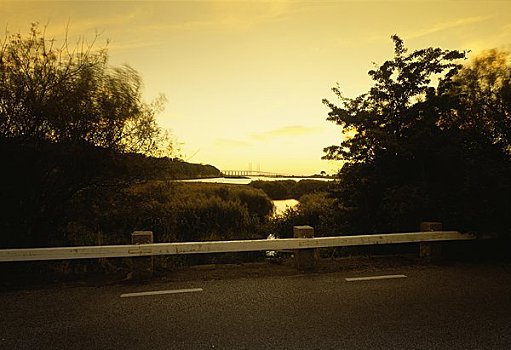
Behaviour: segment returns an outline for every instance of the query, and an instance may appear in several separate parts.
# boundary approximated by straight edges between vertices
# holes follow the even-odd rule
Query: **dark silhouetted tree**
[[[139,152],[149,154],[156,152],[164,136],[162,131],[155,122],[155,116],[162,108],[165,100],[163,96],[150,104],[143,102],[141,95],[142,81],[137,71],[127,65],[120,67],[109,67],[107,48],[96,49],[94,40],[92,44],[79,43],[76,47],[70,47],[66,38],[60,46],[55,39],[47,39],[37,24],[33,24],[28,37],[18,34],[8,35],[0,48],[0,136],[28,140],[43,140],[68,143],[85,142],[91,145],[123,152]]]
[[[333,89],[340,101],[340,107],[324,99],[331,110],[327,119],[343,127],[344,139],[341,144],[325,148],[326,158],[345,162],[339,173],[340,179],[335,193],[338,201],[339,220],[344,221],[344,232],[414,230],[421,220],[439,220],[452,229],[504,233],[510,231],[506,218],[511,214],[506,203],[511,194],[510,139],[510,74],[508,54],[494,50],[477,57],[464,66],[457,61],[466,57],[464,52],[427,48],[409,53],[398,36],[393,36],[396,56],[368,73],[375,83],[367,93],[352,99],[342,96],[339,86]]]
[[[162,109],[166,99],[162,96],[151,103],[142,101],[142,80],[139,74],[130,66],[112,67],[108,65],[108,53],[106,47],[97,48],[96,37],[90,45],[83,41],[72,47],[66,38],[60,43],[54,39],[49,39],[37,24],[33,24],[28,35],[8,34],[0,46],[0,152],[3,176],[0,185],[0,239],[0,246],[56,244],[59,224],[64,222],[63,209],[70,198],[83,188],[99,181],[115,179],[122,167],[126,168],[127,154],[135,152],[159,156],[167,155],[171,139],[156,123],[155,117]]]
[[[482,53],[466,64],[456,77],[448,92],[456,101],[456,113],[451,113],[449,117],[445,122],[449,127],[462,129],[467,131],[471,130],[476,132],[489,143],[500,147],[504,153],[511,155],[511,56],[509,52],[494,49]]]

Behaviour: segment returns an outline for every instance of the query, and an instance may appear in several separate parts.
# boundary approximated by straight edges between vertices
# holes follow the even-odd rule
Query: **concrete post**
[[[147,279],[151,278],[153,274],[153,256],[145,256],[141,257],[132,257],[132,278],[136,280],[140,280]],[[153,231],[134,231],[132,234],[132,244],[148,244],[153,243]]]
[[[316,266],[316,249],[312,248],[310,249],[298,249],[294,250],[294,254],[295,264],[296,268],[300,271],[311,271],[315,270]],[[294,226],[293,229],[294,238],[314,238],[314,229],[310,226]]]
[[[441,255],[441,242],[420,242],[420,257],[427,261],[438,260]],[[438,222],[420,222],[420,232],[443,231],[442,223]]]

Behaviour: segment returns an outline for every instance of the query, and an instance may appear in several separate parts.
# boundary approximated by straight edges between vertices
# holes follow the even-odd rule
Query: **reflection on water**
[[[295,207],[299,202],[298,200],[294,199],[287,199],[285,200],[273,200],[273,203],[275,207],[275,216],[281,216],[287,209]]]
[[[185,182],[195,182],[216,183],[233,184],[246,185],[253,181],[261,180],[262,181],[278,181],[291,180],[298,181],[308,179],[322,181],[330,181],[333,179],[327,178],[306,178],[288,177],[290,178],[284,177],[263,177],[251,176],[253,177],[239,178],[226,178],[222,177],[218,178],[209,178],[186,180],[179,180]]]

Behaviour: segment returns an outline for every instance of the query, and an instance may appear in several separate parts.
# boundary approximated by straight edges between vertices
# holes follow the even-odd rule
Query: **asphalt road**
[[[55,287],[36,290],[0,292],[0,349],[507,349],[511,348],[511,264],[488,264],[484,265],[425,266],[408,266],[375,269],[364,271],[348,270],[332,273],[234,278],[205,281],[201,280],[172,282],[159,281],[136,285],[116,285],[96,287]],[[127,293],[177,290],[190,289],[184,293],[123,297]],[[345,278],[402,274],[407,277],[348,282]]]

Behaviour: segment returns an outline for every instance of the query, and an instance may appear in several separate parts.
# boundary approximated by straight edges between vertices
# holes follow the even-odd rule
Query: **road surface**
[[[511,264],[495,263],[482,265],[420,266],[406,266],[361,270],[345,270],[332,273],[231,278],[217,280],[161,281],[139,284],[101,286],[53,287],[36,290],[0,292],[0,349],[451,349],[509,349],[511,345]],[[360,277],[376,277],[376,279],[357,279]]]

